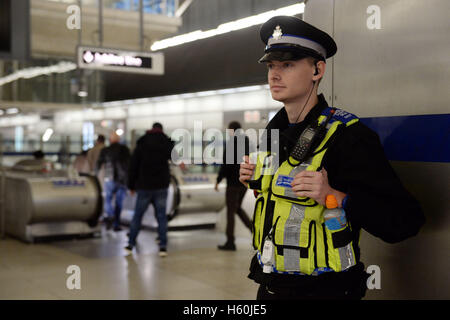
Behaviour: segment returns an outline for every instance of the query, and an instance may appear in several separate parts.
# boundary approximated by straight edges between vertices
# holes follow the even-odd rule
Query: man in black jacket
[[[248,154],[249,146],[249,141],[247,136],[239,133],[238,129],[242,129],[240,123],[236,121],[232,121],[227,128],[231,130],[233,134],[227,144],[224,154],[224,161],[220,168],[215,187],[215,190],[218,191],[218,185],[225,176],[227,182],[226,193],[227,218],[226,231],[227,240],[225,244],[217,246],[219,250],[228,250],[232,251],[236,250],[234,235],[235,217],[234,218],[235,213],[238,215],[246,227],[251,231],[251,223],[246,213],[241,207],[243,199],[247,190],[245,186],[240,183],[239,178],[239,164],[244,155]]]
[[[101,167],[104,166],[105,174],[105,181],[104,185],[106,194],[105,205],[105,209],[107,213],[106,224],[108,230],[113,223],[114,231],[120,231],[120,217],[123,201],[126,195],[127,189],[126,187],[127,183],[128,168],[130,157],[130,152],[128,147],[119,143],[120,138],[114,131],[110,136],[110,146],[102,149],[96,164],[96,173],[98,173]],[[115,205],[113,208],[112,201],[115,196]]]
[[[167,226],[166,205],[168,188],[170,181],[170,171],[168,162],[171,157],[171,153],[173,146],[172,141],[164,134],[162,125],[159,123],[154,123],[152,129],[137,141],[137,144],[132,156],[129,171],[129,177],[128,186],[132,194],[137,190],[137,197],[134,215],[130,227],[129,242],[126,248],[127,253],[131,253],[133,248],[136,244],[136,239],[140,230],[142,218],[149,205],[153,204],[158,225],[158,231],[160,251],[159,252],[160,256],[167,256]]]

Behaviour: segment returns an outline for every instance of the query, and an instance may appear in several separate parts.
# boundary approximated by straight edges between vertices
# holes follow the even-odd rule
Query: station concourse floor
[[[0,299],[102,299],[199,300],[226,300],[255,299],[258,285],[247,278],[249,265],[253,252],[250,237],[236,237],[237,251],[221,251],[216,248],[225,241],[225,235],[216,229],[208,229],[181,231],[169,231],[168,257],[159,257],[156,240],[157,232],[142,230],[139,235],[137,249],[132,255],[126,256],[123,248],[127,245],[127,227],[123,227],[123,231],[117,232],[102,230],[102,236],[97,238],[76,239],[28,244],[10,237],[0,240]],[[65,273],[70,265],[80,266],[80,289],[68,289],[66,282],[73,273]]]

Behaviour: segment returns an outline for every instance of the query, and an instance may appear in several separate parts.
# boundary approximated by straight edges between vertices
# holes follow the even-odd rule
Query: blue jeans
[[[127,192],[127,188],[123,185],[113,181],[106,181],[104,185],[106,194],[105,205],[105,209],[109,219],[113,219],[114,222],[113,227],[120,227],[120,216],[122,209],[122,204]],[[115,205],[112,204],[115,195]]]
[[[147,209],[149,204],[153,204],[158,225],[158,232],[160,243],[160,248],[167,248],[167,225],[166,206],[168,190],[166,187],[165,189],[145,190],[137,190],[137,197],[134,215],[133,216],[130,227],[129,242],[129,246],[134,247],[136,243],[136,239],[140,230],[143,216]]]

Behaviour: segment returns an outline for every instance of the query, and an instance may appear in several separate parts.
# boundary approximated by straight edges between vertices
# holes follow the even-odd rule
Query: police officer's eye
[[[273,68],[273,64],[269,64],[271,63],[267,64],[267,69],[272,69]]]
[[[289,62],[285,62],[284,64],[283,62],[283,67],[286,68],[291,67],[293,64]]]

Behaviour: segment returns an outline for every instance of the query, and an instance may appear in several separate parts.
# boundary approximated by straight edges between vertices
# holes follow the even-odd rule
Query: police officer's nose
[[[281,80],[281,78],[276,68],[273,68],[270,72],[269,79],[272,81],[277,81]]]

